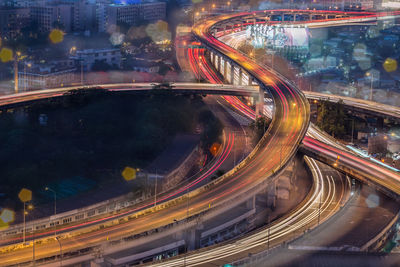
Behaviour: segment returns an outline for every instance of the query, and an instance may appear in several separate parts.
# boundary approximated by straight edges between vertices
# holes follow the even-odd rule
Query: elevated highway
[[[257,88],[255,87],[233,85],[211,84],[188,83],[184,83],[171,83],[167,84],[151,83],[127,83],[105,84],[99,84],[87,86],[80,86],[66,87],[32,91],[20,93],[16,95],[8,95],[0,96],[0,110],[28,104],[29,102],[48,98],[61,97],[70,91],[82,89],[104,89],[110,91],[125,91],[141,93],[142,92],[146,92],[154,89],[156,92],[160,90],[165,91],[178,92],[182,94],[206,94],[227,95],[250,96],[254,96],[258,94]]]
[[[274,116],[271,126],[254,151],[240,164],[234,170],[201,188],[185,194],[177,198],[159,203],[153,208],[147,208],[140,211],[136,210],[130,214],[129,218],[133,223],[117,226],[113,222],[117,217],[107,218],[110,220],[104,231],[98,230],[89,234],[83,234],[78,238],[76,234],[73,241],[66,236],[68,244],[67,250],[72,251],[78,248],[96,244],[105,238],[105,230],[112,234],[112,238],[117,238],[125,235],[132,234],[166,224],[176,218],[181,219],[187,218],[189,214],[184,211],[188,198],[194,207],[190,212],[190,216],[207,211],[211,205],[221,208],[227,203],[237,200],[238,196],[245,198],[245,193],[254,190],[256,186],[268,180],[267,178],[276,175],[286,164],[295,153],[306,132],[309,122],[309,109],[307,99],[291,83],[275,73],[253,62],[249,58],[217,40],[210,32],[212,26],[219,21],[214,19],[199,26],[193,30],[197,37],[211,50],[227,58],[234,64],[238,65],[250,74],[252,80],[256,82],[264,89],[269,89],[275,103]],[[25,248],[9,252],[0,256],[3,263],[13,263],[27,261],[30,257],[30,248]],[[55,241],[44,245],[40,253],[40,257],[47,257],[58,254],[58,245]],[[145,224],[139,227],[136,223],[138,218],[143,218]],[[229,18],[227,14],[220,19]],[[70,236],[74,231],[68,231]],[[231,15],[237,18],[241,16]],[[122,90],[130,90],[128,87]],[[33,100],[28,97],[27,101]],[[151,202],[147,207],[152,206]],[[117,89],[107,88],[111,90]]]
[[[400,189],[400,175],[397,173],[368,159],[364,159],[363,164],[368,164],[375,169],[352,170],[341,165],[341,170],[352,176],[370,184],[391,195],[397,197]],[[345,97],[333,96],[311,92],[304,92],[311,99],[338,101],[342,99],[345,105],[372,113],[377,113],[382,116],[398,119],[400,110],[398,108],[380,104],[364,100],[358,100]],[[312,125],[310,125],[308,141],[313,137],[319,139],[318,143],[325,143],[325,146],[329,146],[333,150],[353,155],[346,147],[330,137],[322,133],[319,129]],[[384,19],[398,17],[398,12],[392,13],[378,13],[362,14],[362,16],[349,13],[346,17],[332,20],[345,20],[357,21],[361,18],[370,20],[375,19]],[[244,13],[234,14],[231,18],[227,15],[212,19],[203,24],[223,25],[233,19],[236,23],[240,23],[240,18],[242,15],[242,23],[247,23],[251,14]],[[330,156],[327,150],[320,149],[319,151],[313,150],[315,147],[311,148],[311,143],[303,142],[302,151],[306,152],[313,156],[320,154],[318,160],[324,158],[323,162],[329,164],[333,167],[338,167],[337,162],[328,160]],[[234,44],[233,48],[227,43],[224,45],[231,49],[235,49],[238,44],[234,37],[230,39]],[[271,72],[287,82],[288,84],[292,83],[285,78],[281,76],[270,68],[265,67]],[[248,110],[243,113],[251,118],[255,118],[254,111]],[[360,164],[359,159],[355,154],[354,163]],[[262,10],[257,12],[253,12],[253,16],[264,13]],[[307,25],[316,21],[301,21]],[[251,72],[239,64],[238,65],[249,73]],[[265,23],[274,23],[276,22],[266,20]],[[249,63],[247,61],[242,64],[245,66]],[[230,61],[230,66],[234,65],[233,61]],[[286,9],[279,12],[289,12]],[[235,32],[235,36],[241,33]],[[219,66],[221,60],[217,60]],[[220,40],[223,37],[218,35]],[[331,20],[327,20],[328,25]],[[269,12],[276,12],[274,11],[266,11]],[[336,157],[339,155],[336,152]],[[206,41],[206,48],[208,43]],[[369,173],[365,172],[372,171]]]
[[[158,199],[157,206],[152,202],[144,203],[140,206],[120,214],[113,215],[103,219],[84,223],[75,227],[66,227],[63,242],[64,252],[75,251],[81,248],[92,246],[99,242],[103,242],[107,238],[113,239],[142,232],[146,229],[153,229],[163,225],[167,225],[175,220],[180,220],[208,210],[212,207],[220,210],[229,209],[230,205],[240,200],[244,200],[250,196],[245,193],[251,190],[259,190],[258,185],[266,182],[266,178],[279,172],[286,164],[294,154],[297,149],[297,144],[304,135],[308,125],[308,102],[303,96],[281,84],[282,88],[278,87],[275,83],[271,83],[277,90],[275,96],[281,98],[281,105],[278,112],[285,120],[278,117],[266,136],[253,152],[233,170],[216,180],[192,191],[188,192],[189,186],[185,186],[176,192]],[[1,262],[6,265],[29,261],[31,260],[31,246],[25,246],[2,247],[0,258]],[[59,244],[55,241],[44,238],[45,242],[35,247],[37,258],[46,258],[59,253]],[[57,91],[42,92],[46,98],[63,94],[72,88]],[[26,96],[25,101],[31,101],[41,97],[33,94]],[[5,105],[13,104],[8,97],[3,97]],[[187,202],[190,198],[191,208],[190,212],[186,212]],[[275,155],[278,151],[283,155],[280,159],[273,155],[273,150]],[[286,92],[290,97],[290,101],[283,96],[282,91]],[[39,234],[45,236],[51,236],[53,231]],[[277,148],[274,143],[281,143],[282,147]],[[138,225],[138,220],[145,220]],[[121,90],[130,90],[130,88],[124,88]],[[39,238],[36,235],[30,238]]]

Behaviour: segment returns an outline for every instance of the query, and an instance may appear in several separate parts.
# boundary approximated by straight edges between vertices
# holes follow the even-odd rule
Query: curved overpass
[[[343,170],[345,164],[350,164],[346,172],[353,172],[352,175],[368,183],[372,183],[390,191],[396,193],[393,195],[399,195],[400,179],[399,175],[387,169],[367,161],[363,161],[347,152],[344,148],[329,137],[324,136],[320,139],[325,140],[330,144],[324,144],[309,137],[305,138],[303,147],[313,152],[317,151],[314,156],[321,154],[324,156],[323,160],[333,166],[337,167],[339,158],[338,155],[344,155],[344,160],[340,161]],[[197,39],[204,43],[207,48],[228,58],[237,65],[246,70],[260,84],[266,85],[269,79],[263,79],[263,73],[258,71],[259,66],[243,55],[235,52],[232,48],[218,41],[210,32],[213,27],[218,21],[227,22],[233,18],[239,18],[241,15],[224,15],[205,22],[196,26],[193,31]],[[201,265],[208,261],[217,264],[222,263],[221,259],[235,251],[236,255],[240,255],[247,258],[246,251],[249,251],[249,246],[258,246],[255,242],[258,237],[257,233],[251,236],[252,242],[247,242],[245,238],[239,240],[233,244],[224,244],[207,251],[202,250],[187,257],[174,260],[156,265],[159,266],[175,266],[184,263],[191,265]],[[388,14],[376,14],[368,15],[366,20],[373,20],[385,18]],[[251,115],[250,117],[256,117],[250,112],[243,112]],[[248,16],[250,13],[242,13],[242,16]],[[314,128],[317,136],[320,134],[318,130]],[[259,245],[265,245],[266,238]],[[241,246],[244,242],[248,246]],[[366,103],[357,103],[362,106]],[[351,22],[355,20],[349,20],[345,23]],[[280,103],[274,103],[279,107]],[[366,170],[364,165],[369,167]],[[264,237],[268,232],[264,232]],[[357,17],[356,21],[360,21]],[[274,90],[271,90],[273,95]],[[276,101],[276,94],[274,98]]]
[[[256,185],[264,181],[266,177],[280,170],[295,152],[306,131],[308,124],[308,104],[302,94],[296,88],[291,88],[290,84],[277,76],[270,78],[266,74],[273,76],[274,74],[261,66],[251,63],[247,57],[229,49],[227,46],[218,51],[219,44],[211,35],[208,36],[204,35],[198,38],[204,38],[210,40],[209,46],[220,53],[225,53],[233,61],[248,71],[260,85],[270,88],[276,104],[275,115],[271,127],[254,153],[241,165],[235,171],[224,176],[216,182],[209,184],[198,191],[189,193],[186,197],[190,197],[191,201],[195,201],[196,208],[193,213],[204,211],[209,207],[210,202],[222,204],[227,203],[242,193],[246,192],[251,189]],[[163,203],[160,207],[152,210],[164,210],[173,206],[177,213],[173,216],[184,218],[186,216],[181,211],[183,209],[182,199],[168,204]],[[53,254],[57,252],[57,243],[53,247],[48,249],[47,253]],[[131,227],[123,231],[133,232],[140,231]],[[160,215],[172,218],[169,213],[159,214],[157,218],[161,219]],[[92,240],[95,241],[105,236],[100,234]],[[121,228],[114,231],[116,236]],[[232,190],[226,188],[227,183]],[[71,248],[75,245],[71,243]],[[278,158],[277,155],[283,155]],[[160,219],[157,223],[161,223]]]
[[[308,103],[304,96],[299,96],[287,88],[287,94],[292,96],[290,104],[279,89],[276,96],[282,98],[282,103],[280,114],[284,120],[275,122],[272,130],[270,129],[263,141],[268,145],[261,144],[236,168],[213,182],[187,193],[189,186],[182,188],[170,195],[159,199],[155,208],[152,202],[143,203],[141,207],[137,207],[121,214],[116,214],[104,219],[82,224],[73,228],[69,227],[64,230],[68,233],[63,241],[63,251],[73,251],[81,248],[93,246],[104,240],[105,236],[111,239],[143,232],[147,229],[155,229],[163,225],[168,225],[175,220],[182,220],[190,216],[208,211],[212,207],[216,207],[220,210],[229,209],[233,204],[248,199],[249,195],[245,192],[261,190],[256,186],[266,182],[266,178],[282,169],[297,149],[298,143],[304,135],[308,125]],[[30,247],[19,248],[16,246],[9,249],[3,248],[0,257],[2,264],[14,264],[31,260],[32,252]],[[59,250],[57,242],[43,239],[44,242],[35,248],[37,258],[42,258],[58,254]],[[43,97],[47,97],[61,95],[71,87],[57,92],[43,92]],[[33,93],[20,96],[27,97],[26,102],[42,97]],[[286,140],[291,141],[292,146],[288,145],[279,149],[271,141],[280,142],[283,146]],[[271,150],[275,152],[282,151],[282,159],[270,154]],[[186,203],[190,198],[191,210],[186,213]],[[4,97],[4,105],[12,104],[9,97]],[[120,224],[114,221],[122,218],[128,222]],[[43,236],[49,236],[52,232],[48,232]],[[293,130],[291,123],[296,125]],[[104,228],[98,228],[100,223]],[[126,88],[123,90],[131,90]]]
[[[400,193],[400,175],[392,170],[368,159],[357,156],[350,152],[342,145],[337,142],[332,138],[325,135],[317,128],[311,124],[308,132],[307,142],[303,142],[302,151],[314,157],[318,155],[318,159],[355,177],[362,181],[373,185],[392,196],[397,198]],[[205,27],[208,31],[206,36],[209,40],[202,38],[197,38],[204,43],[206,47],[215,51],[217,46],[222,43],[221,47],[222,54],[227,55],[233,54],[238,44],[237,39],[231,38],[233,47],[213,37],[212,32],[220,37],[222,37],[217,31],[221,29],[215,25],[226,24],[240,27],[241,22],[240,17],[244,21],[241,25],[257,23],[270,23],[259,15],[265,16],[265,12],[282,13],[304,12],[308,13],[323,14],[325,11],[313,11],[283,10],[273,11],[259,11],[251,13],[247,12],[231,15],[225,15],[211,19],[197,26],[193,30],[196,37]],[[384,116],[389,116],[397,119],[399,116],[399,109],[385,105],[381,105],[368,101],[335,96],[328,97],[322,94],[304,92],[310,99],[327,99],[334,100],[342,99],[346,105],[353,105],[360,109],[376,112]],[[324,23],[329,27],[333,21],[358,22],[361,20],[370,21],[391,18],[399,16],[399,12],[365,13],[359,13],[345,12],[346,17],[323,20],[317,20],[318,23]],[[243,56],[241,53],[237,53],[232,61],[239,60],[244,64],[236,64],[251,74],[251,68],[248,68],[252,60]],[[317,21],[285,21],[291,23],[308,25]],[[255,118],[254,111],[248,110],[242,113],[251,118]],[[249,18],[257,18],[258,15],[261,21],[248,22]],[[279,78],[281,76],[270,68],[264,67],[267,69]],[[336,159],[343,155],[348,161],[341,161]],[[332,11],[327,14],[342,14],[343,12]],[[288,85],[292,83],[286,79],[281,77]],[[309,141],[313,138],[318,139],[313,144]],[[352,160],[348,159],[347,155],[352,155]],[[362,165],[370,167],[363,170]],[[227,32],[223,30],[224,35]],[[212,41],[216,43],[211,45]],[[315,146],[318,142],[319,146]],[[235,38],[238,33],[235,33]]]

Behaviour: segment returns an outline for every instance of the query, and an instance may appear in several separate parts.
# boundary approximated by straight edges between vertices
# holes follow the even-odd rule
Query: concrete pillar
[[[194,250],[200,248],[200,244],[201,232],[203,230],[195,228],[197,229],[191,229],[187,231],[188,239],[188,250]]]
[[[219,65],[220,57],[217,55],[215,59],[215,66],[217,71],[219,71]]]
[[[101,267],[105,266],[104,259],[102,258],[97,258],[99,259],[95,259],[91,261],[90,262],[90,267]]]
[[[242,85],[242,80],[243,72],[241,68],[239,68],[239,85]]]
[[[264,91],[261,86],[259,87],[258,98],[256,104],[256,117],[259,117],[263,115],[264,105]]]
[[[268,186],[267,197],[267,206],[271,208],[274,208],[276,205],[276,181],[274,182]]]
[[[253,198],[247,200],[246,203],[246,208],[250,210],[255,208],[256,198],[256,196],[251,197]]]
[[[231,67],[230,77],[231,75],[230,79],[230,83],[233,84],[234,82],[234,67],[233,63],[230,63]]]
[[[227,60],[225,60],[224,63],[224,71],[223,76],[226,80],[227,74]]]

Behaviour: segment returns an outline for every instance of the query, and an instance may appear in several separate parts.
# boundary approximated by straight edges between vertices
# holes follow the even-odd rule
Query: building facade
[[[42,6],[40,5],[30,7],[30,18],[32,22],[37,22],[41,32],[49,32],[54,28],[56,24],[61,25],[64,31],[68,32],[72,30],[73,13],[73,9],[71,5],[63,4],[56,4],[50,5],[51,4]]]
[[[104,48],[102,49],[89,49],[81,50],[77,51],[75,55],[70,57],[71,59],[75,60],[77,66],[81,67],[85,71],[92,71],[93,65],[97,62],[103,62],[115,67],[120,68],[121,64],[121,54],[120,49],[116,48]]]
[[[144,22],[154,22],[160,20],[165,20],[166,16],[166,2],[155,2],[153,3],[142,3],[126,5],[119,5],[113,4],[107,6],[106,14],[106,27],[120,23],[125,23],[129,25],[135,25]]]
[[[20,71],[18,72],[19,86],[19,90],[22,91],[36,90],[61,87],[76,84],[80,82],[80,76],[75,66],[68,64],[43,64],[39,65],[34,65],[29,68],[20,68]]]
[[[20,33],[21,29],[29,24],[29,9],[25,8],[2,7],[0,10],[0,35],[7,38],[12,39],[16,38]]]

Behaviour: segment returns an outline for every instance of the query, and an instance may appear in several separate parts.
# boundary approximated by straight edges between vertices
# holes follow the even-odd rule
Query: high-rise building
[[[107,16],[106,23],[106,27],[111,25],[115,25],[119,23],[125,23],[129,25],[133,25],[138,24],[144,22],[153,22],[159,20],[164,20],[166,17],[166,2],[156,2],[150,3],[123,4],[112,4],[107,6],[106,12]]]
[[[0,7],[0,34],[4,39],[4,37],[13,39],[17,37],[20,33],[21,29],[29,24],[29,9],[25,8],[19,8],[3,6],[4,7]]]
[[[71,5],[63,4],[58,4],[54,3],[54,4],[41,5],[35,6],[30,7],[30,15],[31,21],[37,21],[40,31],[44,32],[48,32],[57,26],[62,26],[63,30],[67,32],[72,30],[73,13],[73,9]]]

